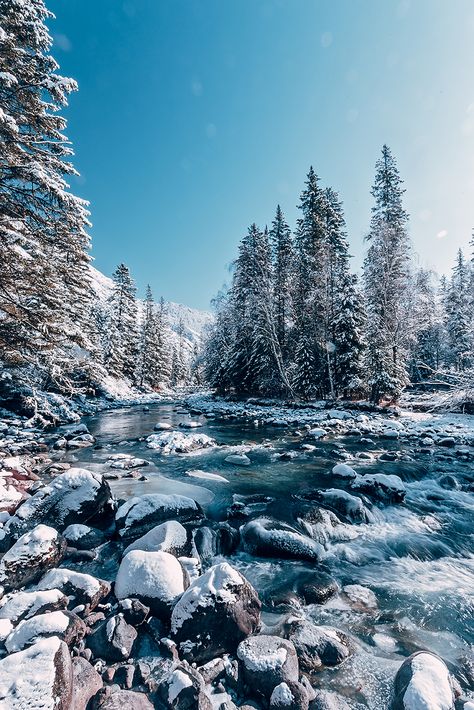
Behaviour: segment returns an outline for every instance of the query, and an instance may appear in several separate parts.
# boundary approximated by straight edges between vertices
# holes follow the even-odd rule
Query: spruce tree
[[[384,144],[381,157],[376,164],[376,174],[372,193],[374,200],[370,230],[368,237],[369,246],[364,265],[364,279],[367,315],[367,339],[366,364],[372,401],[377,402],[384,396],[397,398],[408,381],[407,364],[407,335],[404,314],[410,274],[410,246],[407,230],[408,216],[403,207],[402,200],[404,191],[396,163],[388,147]]]
[[[279,346],[283,356],[287,356],[288,342],[288,331],[292,316],[292,295],[294,262],[293,243],[290,229],[286,221],[279,204],[269,233],[273,255],[273,310],[275,321],[275,328]]]
[[[126,377],[131,383],[135,382],[137,373],[137,359],[139,346],[138,325],[137,320],[138,316],[136,298],[136,288],[127,266],[121,262],[113,274],[114,287],[109,302],[108,341],[104,359],[105,365],[109,372],[117,377]]]
[[[461,249],[459,249],[447,295],[447,330],[452,363],[457,370],[461,371],[472,365],[472,323],[470,316],[469,277],[468,267]]]

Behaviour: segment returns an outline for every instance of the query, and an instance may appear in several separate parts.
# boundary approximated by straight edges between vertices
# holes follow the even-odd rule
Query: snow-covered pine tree
[[[214,322],[209,328],[205,336],[203,356],[204,364],[204,380],[220,394],[228,393],[232,385],[229,362],[234,335],[234,322],[229,293],[227,291],[219,294],[213,303],[216,313]]]
[[[137,319],[138,315],[136,297],[136,288],[128,267],[121,262],[116,269],[113,275],[114,287],[109,300],[109,318],[107,328],[107,343],[104,358],[104,362],[107,369],[113,376],[126,378],[131,382],[136,382],[137,358],[139,345],[138,324]]]
[[[305,353],[304,357],[294,356],[295,364],[294,377],[301,395],[302,383],[311,381],[311,393],[324,394],[327,389],[326,366],[326,276],[327,270],[326,213],[327,202],[324,192],[319,186],[319,179],[311,166],[300,200],[299,208],[303,215],[298,221],[295,239],[296,264],[295,269],[295,292],[294,296],[295,324],[293,331],[293,342],[300,353]],[[298,367],[304,364],[304,372],[298,373]],[[313,368],[310,375],[309,367]]]
[[[171,376],[172,365],[171,361],[172,357],[172,352],[170,340],[171,338],[171,333],[168,321],[165,300],[161,297],[160,301],[155,314],[156,342],[156,358],[159,382],[165,386],[169,384]]]
[[[144,308],[143,317],[140,329],[140,338],[139,353],[137,373],[137,381],[140,386],[145,386],[155,389],[159,386],[160,381],[159,372],[158,353],[159,349],[159,338],[155,303],[150,285],[147,285],[144,303]]]
[[[185,355],[184,336],[184,325],[182,320],[180,317],[177,330],[178,340],[177,344],[173,348],[171,366],[171,384],[174,386],[181,386],[189,384],[190,377],[189,364]]]
[[[403,207],[402,198],[404,191],[396,163],[389,148],[384,144],[381,158],[377,161],[375,180],[372,192],[375,202],[373,207],[370,231],[367,237],[369,246],[364,265],[364,280],[367,315],[367,339],[366,366],[372,401],[377,402],[384,396],[397,398],[408,381],[407,364],[407,333],[404,319],[405,301],[409,296],[408,287],[410,272],[410,244],[407,232],[408,215]]]
[[[3,364],[7,366],[31,364],[47,372],[55,387],[71,388],[73,383],[64,381],[64,371],[72,360],[71,342],[88,347],[84,321],[88,289],[88,214],[85,202],[69,192],[64,176],[77,174],[70,160],[72,149],[64,134],[66,119],[58,113],[67,103],[68,95],[78,87],[75,82],[56,73],[59,66],[49,54],[52,41],[44,22],[52,16],[41,0],[0,0],[0,140],[2,144],[0,155],[0,268],[0,346]]]
[[[443,364],[445,346],[444,315],[444,307],[439,296],[436,275],[430,270],[420,268],[413,274],[411,292],[412,309],[410,315],[411,342],[410,349],[410,381],[419,382],[432,377]]]
[[[293,244],[291,232],[279,204],[269,233],[272,248],[273,264],[273,310],[275,321],[275,328],[281,353],[286,359],[288,348],[288,333],[292,318],[292,296],[294,265]]]
[[[469,274],[468,265],[461,249],[459,249],[448,290],[446,303],[447,315],[447,329],[451,363],[457,370],[461,371],[471,366],[472,362],[472,323],[470,315]]]

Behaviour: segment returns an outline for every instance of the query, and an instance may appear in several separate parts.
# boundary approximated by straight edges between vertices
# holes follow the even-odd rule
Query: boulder
[[[63,535],[67,541],[69,546],[73,547],[80,550],[91,550],[98,547],[107,541],[107,537],[103,531],[81,524],[71,524],[63,531]]]
[[[93,633],[88,636],[87,645],[92,651],[95,658],[111,662],[117,662],[126,660],[131,656],[133,645],[138,634],[135,628],[126,622],[121,612],[109,618],[100,623]]]
[[[216,442],[210,437],[204,434],[186,434],[176,431],[164,432],[161,434],[153,434],[147,437],[147,447],[154,449],[158,449],[162,454],[187,453],[196,450],[208,448],[216,446]]]
[[[200,674],[188,664],[184,663],[175,668],[159,685],[159,695],[166,707],[175,710],[212,710],[213,706],[206,692],[204,681]]]
[[[15,625],[24,619],[30,618],[36,615],[59,610],[66,609],[68,603],[68,599],[63,593],[56,589],[45,591],[35,591],[27,592],[23,591],[9,594],[0,601],[0,619],[8,619]]]
[[[142,625],[146,620],[150,612],[150,608],[145,605],[137,599],[133,598],[126,598],[119,601],[119,610],[123,615],[126,622],[136,627]]]
[[[404,661],[399,669],[395,678],[392,710],[453,710],[455,700],[452,682],[449,671],[442,659],[432,653],[425,651],[421,651],[413,654]]]
[[[190,556],[192,552],[192,544],[189,538],[188,533],[181,523],[175,520],[170,520],[154,527],[147,533],[130,544],[124,551],[123,556],[127,555],[131,550],[154,551],[164,551],[177,557],[184,556]]]
[[[377,500],[391,504],[403,502],[406,494],[405,485],[398,475],[390,474],[368,474],[363,476],[359,476],[351,482],[351,486],[354,490],[358,490]]]
[[[94,710],[153,710],[154,706],[144,693],[119,689],[115,686],[102,689],[96,697],[94,701]]]
[[[262,635],[256,635],[243,640],[239,645],[237,651],[238,660],[242,663],[244,680],[246,684],[252,693],[270,698],[273,690],[278,684],[297,682],[299,677],[299,668],[298,659],[294,645],[291,641],[274,636]]]
[[[298,592],[303,598],[306,604],[323,604],[336,595],[339,591],[339,584],[329,575],[322,571],[317,571],[311,577],[303,579],[298,585]]]
[[[163,620],[169,619],[173,605],[188,585],[187,578],[180,563],[173,555],[163,551],[149,552],[138,550],[132,550],[122,559],[115,583],[115,594],[118,599],[124,599],[130,597],[135,597],[148,606],[154,615]]]
[[[41,523],[54,526],[57,530],[62,531],[70,524],[86,522],[100,511],[111,499],[111,492],[108,484],[101,475],[81,468],[72,468],[57,476],[50,484],[41,488],[18,508],[14,516],[9,519],[5,527],[7,535],[12,539],[17,539],[20,535]]]
[[[71,710],[86,710],[89,702],[99,691],[103,686],[103,682],[101,677],[91,664],[84,658],[79,656],[72,659],[73,683],[73,694]]]
[[[80,605],[84,606],[84,613],[86,614],[93,610],[96,606],[110,594],[111,586],[109,582],[98,579],[88,574],[78,572],[64,568],[57,568],[49,571],[41,579],[36,586],[36,590],[46,590],[57,589],[70,598],[70,606],[74,607]]]
[[[212,567],[204,574],[193,582],[175,605],[171,618],[171,637],[177,644],[183,657],[187,660],[203,663],[225,653],[232,653],[241,641],[259,628],[261,603],[256,592],[247,580],[236,570],[225,562]]]
[[[0,661],[0,706],[5,710],[23,710],[27,709],[56,710],[71,710],[72,700],[72,687],[73,679],[71,658],[66,644],[55,636],[42,640],[31,647],[17,653],[13,653]]]
[[[336,477],[345,479],[349,480],[354,479],[358,476],[357,475],[356,471],[351,467],[343,463],[341,463],[334,466],[332,470],[332,475]]]
[[[315,562],[320,561],[324,556],[324,549],[319,543],[304,535],[291,526],[269,518],[258,518],[249,522],[241,528],[241,537],[245,551],[257,556],[301,560]]]
[[[290,682],[283,682],[276,686],[271,694],[269,706],[270,710],[308,710],[309,706],[309,699],[308,692],[304,685],[296,681]]]
[[[4,555],[0,561],[0,587],[6,592],[22,587],[39,579],[44,571],[58,564],[64,557],[67,545],[65,539],[54,529],[45,525],[38,525],[33,529],[23,534],[9,550]]]
[[[350,707],[346,701],[340,695],[323,690],[316,690],[315,697],[310,703],[309,710],[350,710]]]
[[[344,633],[330,626],[317,626],[308,621],[300,619],[289,622],[287,634],[296,649],[302,670],[309,672],[317,670],[322,666],[336,666],[348,658],[351,652],[349,639]]]
[[[182,495],[149,494],[138,497],[132,497],[119,508],[116,514],[116,523],[122,540],[131,541],[142,536],[160,523],[172,520],[183,522],[198,522],[204,517],[203,512],[199,504],[191,498]]]
[[[333,510],[349,522],[356,523],[372,523],[373,517],[359,497],[354,496],[343,490],[331,488],[325,490],[313,491],[309,494],[312,499],[318,501],[324,506]]]
[[[73,646],[83,638],[86,632],[86,627],[84,623],[76,614],[66,611],[54,611],[48,613],[40,614],[28,619],[21,621],[18,625],[11,633],[6,640],[5,645],[8,652],[12,653],[20,651],[34,644],[41,639],[56,636],[62,640],[69,646]]]

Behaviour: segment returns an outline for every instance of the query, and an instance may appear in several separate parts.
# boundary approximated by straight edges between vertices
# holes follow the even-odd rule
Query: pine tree
[[[138,333],[136,293],[136,288],[127,266],[123,263],[118,266],[113,275],[114,288],[109,301],[110,311],[107,332],[108,340],[104,360],[107,370],[117,377],[124,377],[134,382],[136,378],[136,372],[138,349]]]
[[[182,319],[180,318],[177,329],[178,343],[173,348],[171,366],[171,384],[174,386],[182,386],[188,384],[190,379],[189,364],[186,357],[184,342],[184,325]]]
[[[279,204],[269,234],[271,242],[273,255],[273,310],[275,321],[275,328],[280,349],[283,356],[287,356],[288,342],[288,331],[292,316],[292,281],[294,265],[293,244],[290,228],[286,222]]]
[[[88,214],[85,202],[69,192],[64,176],[77,174],[70,160],[72,150],[64,134],[66,121],[59,111],[67,105],[68,95],[78,88],[75,82],[56,73],[58,66],[49,53],[52,41],[44,22],[52,16],[41,1],[0,0],[0,139],[2,146],[0,157],[0,345],[4,365],[32,364],[48,371],[51,387],[72,387],[64,379],[74,357],[72,347],[73,342],[87,348],[90,344],[86,335],[85,318],[88,312]]]
[[[472,354],[472,322],[470,318],[469,279],[468,267],[461,249],[459,249],[447,295],[447,329],[452,363],[456,369],[461,371],[471,366]]]
[[[404,319],[405,300],[408,296],[408,287],[410,271],[410,247],[407,231],[408,216],[403,207],[402,198],[404,191],[395,161],[388,147],[384,144],[381,157],[376,164],[376,175],[372,192],[375,202],[372,212],[371,228],[368,237],[369,247],[364,266],[364,279],[368,327],[366,359],[372,401],[377,402],[384,396],[397,397],[408,382],[406,361],[407,336]]]
[[[168,385],[171,377],[172,364],[171,362],[172,354],[170,342],[171,334],[167,317],[165,301],[161,297],[155,316],[156,340],[156,359],[159,382],[165,386]]]
[[[146,290],[143,319],[141,326],[140,343],[139,362],[137,374],[137,380],[140,386],[147,386],[153,389],[158,389],[160,382],[160,364],[159,360],[161,343],[155,304],[150,286],[148,285]]]

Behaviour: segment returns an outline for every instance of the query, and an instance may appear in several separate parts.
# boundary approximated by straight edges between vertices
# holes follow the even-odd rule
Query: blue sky
[[[474,4],[469,0],[255,0],[46,0],[57,19],[49,24],[55,40],[53,52],[64,74],[78,79],[80,91],[70,100],[68,136],[73,140],[81,178],[72,182],[74,190],[91,201],[94,264],[109,276],[120,260],[129,265],[142,294],[148,281],[157,296],[205,309],[228,275],[228,267],[235,255],[238,242],[250,222],[269,223],[279,202],[293,226],[297,216],[296,204],[311,163],[324,182],[338,190],[344,203],[355,269],[361,264],[370,212],[374,165],[384,141],[393,149],[405,184],[411,235],[422,265],[449,272],[457,247],[467,247],[474,222]]]

